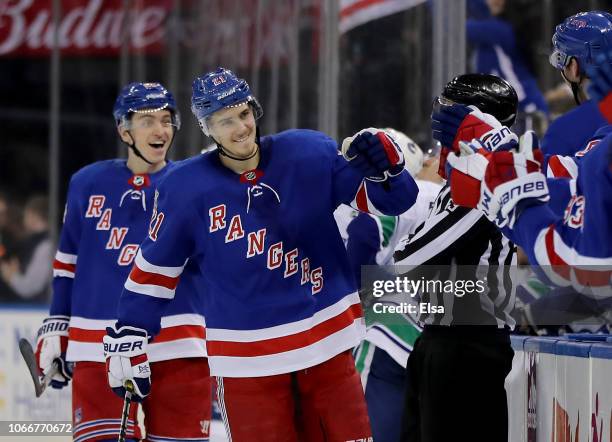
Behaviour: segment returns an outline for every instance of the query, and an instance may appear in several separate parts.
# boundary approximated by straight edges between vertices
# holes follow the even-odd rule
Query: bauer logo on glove
[[[103,339],[104,351],[109,385],[116,394],[123,398],[126,392],[125,386],[128,381],[133,385],[133,400],[142,401],[151,391],[150,368],[146,351],[148,336],[146,330],[135,327],[125,326],[119,328],[115,326],[106,328],[107,334]]]
[[[398,142],[388,133],[382,130],[374,128],[368,128],[360,131],[352,137],[348,137],[343,141],[341,149],[342,154],[352,167],[354,167],[360,171],[366,179],[373,181],[384,181],[389,177],[398,175],[404,170],[404,155]]]

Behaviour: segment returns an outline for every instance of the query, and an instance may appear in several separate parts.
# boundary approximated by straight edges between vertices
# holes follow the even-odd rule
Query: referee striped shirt
[[[394,256],[395,265],[420,266],[412,275],[424,276],[426,280],[485,280],[485,290],[483,294],[469,293],[460,297],[453,293],[421,293],[421,302],[428,303],[432,306],[444,306],[444,313],[421,313],[419,319],[423,324],[442,325],[495,325],[499,328],[507,326],[513,329],[515,322],[511,315],[515,301],[515,288],[511,279],[511,269],[516,268],[516,247],[478,210],[457,206],[451,200],[450,188],[447,184],[442,189],[435,200],[429,216],[410,237],[403,238],[397,246]]]

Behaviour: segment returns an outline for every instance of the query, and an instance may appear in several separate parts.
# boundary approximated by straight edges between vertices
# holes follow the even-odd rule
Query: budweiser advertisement
[[[303,18],[312,15],[312,8],[302,6],[295,0],[278,1],[270,11],[260,12],[258,7],[267,3],[260,0],[239,1],[215,0],[134,0],[127,2],[120,0],[61,0],[61,11],[58,23],[57,40],[63,56],[118,56],[124,43],[132,53],[159,54],[173,37],[183,46],[201,51],[209,62],[227,59],[227,50],[233,50],[232,57],[236,65],[250,65],[254,52],[261,62],[269,57],[274,50],[281,60],[286,57],[288,48],[287,42],[296,25],[294,8],[300,7],[299,15]],[[54,45],[55,26],[53,19],[53,0],[0,0],[0,57],[15,56],[24,57],[47,57]],[[253,45],[259,48],[256,52]]]

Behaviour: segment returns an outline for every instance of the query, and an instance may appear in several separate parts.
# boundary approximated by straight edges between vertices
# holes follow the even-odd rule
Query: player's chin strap
[[[246,161],[251,159],[257,155],[259,151],[260,139],[259,126],[256,126],[256,148],[253,153],[249,156],[245,158],[239,158],[234,156],[227,152],[219,142],[215,138],[211,136],[211,137],[217,146],[218,147],[219,155],[221,155],[237,161]]]
[[[561,71],[561,74],[565,81],[569,83],[570,84],[573,95],[576,105],[581,105],[581,101],[579,96],[580,92],[580,85],[583,81],[583,77],[581,76],[579,81],[577,82],[570,81],[565,75],[563,71]]]
[[[134,141],[133,143],[134,138],[129,130],[127,131],[132,141],[132,143],[128,143],[124,141],[123,141],[135,154],[145,162],[150,165],[151,165],[155,164],[144,157],[144,156],[135,145]],[[166,159],[170,148],[171,148],[175,138],[176,129],[174,129],[173,132],[172,139],[168,147],[168,149],[166,153]]]

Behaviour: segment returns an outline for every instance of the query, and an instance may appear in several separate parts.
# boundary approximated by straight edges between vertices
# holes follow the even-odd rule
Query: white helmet
[[[405,159],[405,169],[414,177],[419,173],[423,166],[424,156],[422,149],[410,138],[404,133],[392,128],[385,128],[384,131],[395,140],[401,149]]]

